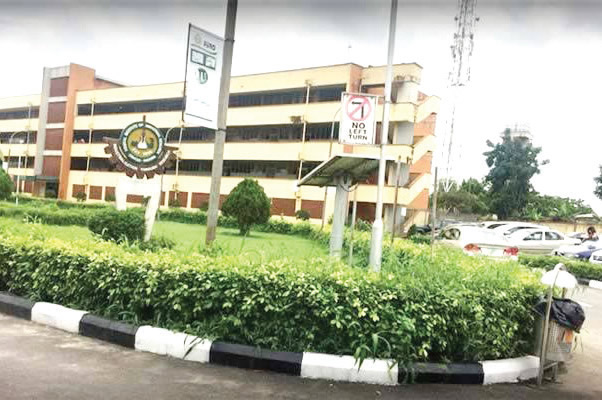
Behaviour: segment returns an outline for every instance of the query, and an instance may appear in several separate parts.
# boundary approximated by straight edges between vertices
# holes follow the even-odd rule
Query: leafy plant
[[[168,237],[159,235],[157,236],[153,236],[150,240],[146,241],[139,241],[135,244],[142,250],[156,252],[167,249],[172,249],[176,246],[176,242],[172,239]]]
[[[300,209],[295,212],[295,218],[301,220],[306,221],[310,219],[310,213],[306,210]]]
[[[84,202],[87,200],[87,196],[85,192],[84,191],[80,191],[75,193],[74,192],[73,197],[79,202]]]
[[[181,207],[181,204],[178,196],[176,192],[176,196],[174,198],[170,199],[168,205],[170,206],[168,207],[179,208]]]
[[[9,199],[11,195],[14,190],[14,185],[9,175],[5,171],[4,169],[0,167],[0,200],[5,200]]]
[[[108,202],[115,202],[116,200],[116,198],[114,194],[105,194],[105,201]]]
[[[233,189],[224,202],[222,207],[222,211],[225,216],[235,218],[241,235],[246,235],[254,224],[261,224],[265,223],[269,220],[271,207],[270,202],[263,189],[256,180],[246,178]]]
[[[98,212],[92,215],[88,222],[88,228],[94,233],[98,235],[105,240],[112,240],[116,242],[122,242],[126,240],[130,242],[140,241],[143,239],[145,231],[145,224],[144,217],[141,211],[137,209],[129,209],[125,211],[120,211],[113,209],[106,209]]]

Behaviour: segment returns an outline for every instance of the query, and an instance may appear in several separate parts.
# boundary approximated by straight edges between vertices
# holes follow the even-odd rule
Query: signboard
[[[154,126],[146,122],[146,117],[144,116],[142,121],[132,123],[123,129],[118,139],[103,138],[108,144],[104,152],[111,155],[110,160],[116,167],[118,171],[123,171],[130,177],[135,176],[141,180],[144,176],[150,179],[156,174],[160,174],[164,173],[167,162],[175,158],[171,147],[166,146],[164,137],[160,130]]]
[[[347,93],[342,93],[341,116],[341,120],[339,132],[339,142],[346,144],[374,144],[375,140],[376,124],[376,120],[375,116],[378,96],[374,95]]]
[[[206,127],[212,129],[217,129],[217,123],[221,74],[224,43],[224,39],[190,24],[189,26],[184,94],[185,100],[183,115],[183,121],[188,125]]]

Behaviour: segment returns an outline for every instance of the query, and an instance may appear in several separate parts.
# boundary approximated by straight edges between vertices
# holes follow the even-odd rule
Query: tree
[[[529,195],[532,191],[531,178],[540,172],[539,166],[547,164],[547,161],[539,162],[538,158],[541,148],[534,147],[528,142],[512,140],[509,130],[506,130],[501,143],[494,144],[487,140],[487,145],[492,149],[484,154],[490,170],[484,180],[490,185],[489,192],[491,209],[502,219],[512,216],[522,215],[527,204]]]
[[[600,175],[594,178],[596,185],[594,192],[594,193],[598,198],[602,199],[602,165],[598,168],[600,168]]]
[[[236,218],[241,235],[247,234],[253,225],[267,222],[270,215],[270,200],[265,193],[263,188],[259,185],[257,181],[249,178],[246,178],[235,187],[230,193],[224,202],[222,209],[224,215]]]
[[[11,195],[14,190],[14,186],[12,181],[8,174],[6,173],[4,169],[0,167],[0,200],[5,200],[9,199]]]

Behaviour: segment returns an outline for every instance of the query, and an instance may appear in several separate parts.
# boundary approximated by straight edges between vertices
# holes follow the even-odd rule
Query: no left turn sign
[[[378,96],[363,94],[359,94],[343,93],[342,100],[342,110],[341,123],[339,133],[339,142],[349,144],[374,144],[375,129],[376,125],[375,112]]]

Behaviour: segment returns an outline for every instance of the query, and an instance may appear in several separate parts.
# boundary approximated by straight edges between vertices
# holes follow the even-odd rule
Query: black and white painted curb
[[[578,279],[578,282],[580,285],[587,286],[594,289],[602,290],[602,281],[595,280],[581,279],[582,278]]]
[[[390,360],[366,359],[360,367],[352,356],[340,356],[308,352],[301,353],[272,351],[244,345],[215,342],[189,335],[151,326],[139,326],[113,321],[52,303],[34,302],[0,291],[0,312],[46,325],[66,331],[101,340],[137,350],[191,361],[283,373],[307,378],[389,385],[413,383],[487,384],[502,383],[513,383],[533,379],[538,375],[539,359],[533,356],[510,359],[469,363],[452,363],[448,364],[418,363],[399,365]]]

